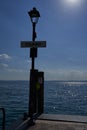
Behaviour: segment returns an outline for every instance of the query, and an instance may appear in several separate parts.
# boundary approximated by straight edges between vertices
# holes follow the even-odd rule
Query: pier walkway
[[[35,125],[27,129],[28,130],[87,130],[87,117],[83,116],[78,116],[64,115],[55,115],[43,114],[38,118],[39,119],[35,121]]]
[[[49,121],[45,120],[37,120],[35,125],[31,127],[28,129],[26,130],[87,130],[87,124],[79,123],[68,122],[58,121],[51,121],[47,120]]]

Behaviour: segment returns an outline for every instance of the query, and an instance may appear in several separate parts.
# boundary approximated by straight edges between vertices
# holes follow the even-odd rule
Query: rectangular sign
[[[46,41],[34,41],[36,42],[30,41],[21,41],[21,47],[24,48],[30,48],[37,47],[35,48],[42,47],[46,47]]]

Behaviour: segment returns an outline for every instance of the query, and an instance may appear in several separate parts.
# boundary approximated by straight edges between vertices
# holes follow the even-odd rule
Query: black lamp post
[[[28,115],[30,118],[31,124],[33,124],[33,117],[35,113],[41,113],[39,114],[43,113],[44,95],[44,72],[39,72],[36,68],[35,70],[34,64],[34,60],[36,56],[37,58],[37,48],[40,47],[46,47],[46,41],[35,41],[36,37],[36,33],[35,31],[36,25],[38,22],[38,20],[40,16],[40,14],[38,10],[35,9],[37,8],[34,8],[28,12],[29,15],[31,20],[33,29],[32,34],[32,42],[30,41],[22,41],[21,43],[21,47],[27,48],[28,46],[30,49],[30,56],[32,59],[32,64],[30,72],[30,82],[29,97],[29,104]]]
[[[35,47],[31,47],[30,50],[30,56],[32,59],[32,64],[30,72],[30,90],[29,94],[30,92],[29,97],[29,114],[31,121],[32,123],[33,121],[33,115],[36,111],[36,88],[37,76],[38,70],[35,70],[34,65],[34,60],[36,56],[37,58],[37,48]],[[33,29],[32,36],[32,42],[35,42],[36,36],[36,32],[35,31],[36,25],[38,22],[38,20],[40,16],[39,11],[36,10],[36,8],[33,8],[32,10],[28,12],[29,15],[31,20]]]
[[[38,10],[35,9],[37,8],[33,8],[32,10],[28,12],[29,15],[31,20],[33,29],[32,36],[32,41],[34,42],[37,36],[36,35],[35,29],[36,25],[38,22],[38,20],[40,16],[40,14]],[[30,56],[32,59],[32,70],[34,70],[34,58],[37,57],[37,48],[34,48],[34,47],[30,49]]]

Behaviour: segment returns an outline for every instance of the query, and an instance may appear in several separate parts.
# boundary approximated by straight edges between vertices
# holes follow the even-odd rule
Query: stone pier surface
[[[87,117],[85,116],[79,116],[65,115],[53,115],[49,114],[51,115],[47,114],[43,114],[38,118],[39,119],[35,121],[35,125],[30,127],[31,128],[26,129],[29,130],[87,130]]]
[[[70,122],[56,121],[42,120],[36,120],[36,121],[35,125],[31,127],[28,129],[26,130],[87,130],[87,124],[83,123],[78,123]]]

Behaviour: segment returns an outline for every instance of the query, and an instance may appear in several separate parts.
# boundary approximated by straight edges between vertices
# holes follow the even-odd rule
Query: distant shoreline
[[[53,82],[87,82],[87,80],[46,80],[44,81]],[[0,82],[3,81],[7,81],[5,82],[10,81],[14,81],[12,82],[19,81],[23,82],[21,81],[25,82],[29,82],[29,80],[0,80]]]

